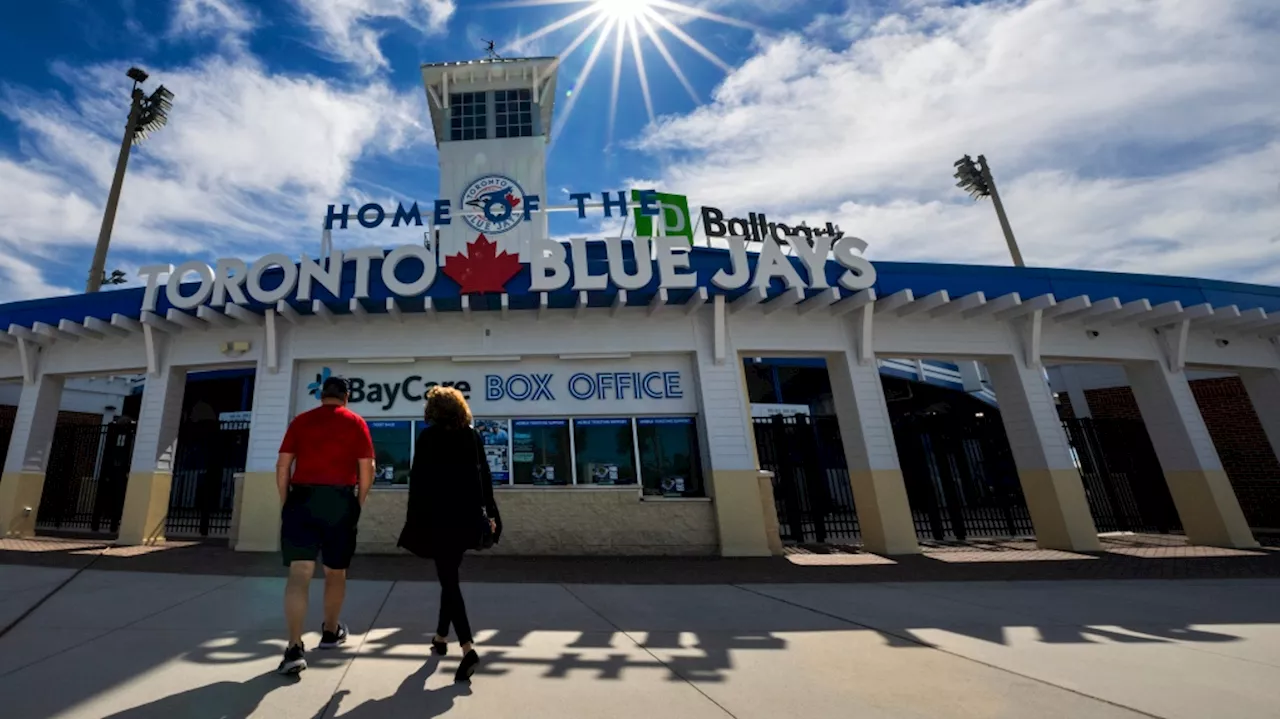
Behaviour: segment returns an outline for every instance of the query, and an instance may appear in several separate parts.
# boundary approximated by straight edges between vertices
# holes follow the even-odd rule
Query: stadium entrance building
[[[377,447],[377,484],[361,517],[361,549],[391,552],[405,513],[407,476],[426,389],[452,385],[468,396],[484,440],[507,530],[500,551],[534,554],[668,554],[760,556],[781,552],[781,541],[859,541],[872,552],[917,552],[920,539],[1027,534],[1050,549],[1094,550],[1100,529],[1183,531],[1193,543],[1247,548],[1256,542],[1189,386],[1188,372],[1211,370],[1240,377],[1271,450],[1280,445],[1280,316],[1280,289],[1222,282],[1061,270],[867,262],[864,242],[820,221],[788,228],[747,209],[690,208],[685,197],[646,191],[572,193],[553,202],[545,187],[545,151],[555,98],[555,60],[544,58],[424,66],[423,74],[440,154],[440,199],[325,207],[326,241],[319,256],[203,259],[141,269],[145,287],[0,305],[0,375],[17,395],[0,494],[0,534],[25,537],[41,529],[107,532],[126,545],[181,535],[226,536],[237,551],[276,550],[280,509],[273,472],[279,445],[291,417],[318,404],[318,386],[331,374],[352,379],[352,408],[369,419]],[[1131,443],[1099,424],[1064,423],[1045,368],[1105,364],[1122,373],[1141,411]],[[91,378],[134,377],[145,379],[122,418],[76,430],[58,419],[67,387]],[[547,214],[558,210],[572,217],[625,216],[634,236],[593,241],[549,241]],[[351,248],[343,231],[420,227],[422,242]],[[697,224],[718,241],[705,248],[691,243]]]

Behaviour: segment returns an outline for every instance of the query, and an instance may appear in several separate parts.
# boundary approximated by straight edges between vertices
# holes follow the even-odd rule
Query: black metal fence
[[[37,528],[44,529],[114,533],[118,532],[129,475],[136,427],[131,423],[112,423],[107,425],[61,424],[55,428],[37,520]]]
[[[1242,510],[1250,527],[1259,530],[1266,530],[1270,533],[1280,533],[1280,477],[1275,482],[1240,482],[1233,485]]]
[[[166,525],[166,535],[224,536],[229,532],[234,499],[234,475],[245,470],[250,425],[246,422],[203,421],[186,423],[181,426],[178,439],[178,449],[170,495],[170,504]]]
[[[1160,464],[1142,420],[1075,418],[1062,420],[1082,478],[1087,499],[1097,529],[1102,532],[1125,531],[1166,533],[1181,529],[1181,524]]]
[[[0,452],[5,453],[1,456],[7,457],[7,451],[11,440],[14,423],[14,416],[8,412],[0,416]]]
[[[853,541],[859,537],[859,528],[848,471],[836,418],[832,416],[807,417],[803,416],[779,417],[755,418],[753,422],[758,457],[761,468],[774,472],[773,488],[782,539],[800,543],[809,542],[825,543],[835,540]]]
[[[1013,537],[1035,535],[1004,428],[998,416],[965,418],[952,415],[930,415],[900,418],[894,425],[893,430],[918,538],[962,541],[969,538]]]

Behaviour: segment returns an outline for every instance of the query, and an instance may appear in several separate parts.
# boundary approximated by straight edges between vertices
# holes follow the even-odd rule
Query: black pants
[[[459,582],[459,569],[463,556],[461,552],[439,552],[434,558],[437,574],[441,587],[441,593],[437,635],[448,638],[451,624],[456,631],[459,642],[463,644],[471,643],[473,638]]]

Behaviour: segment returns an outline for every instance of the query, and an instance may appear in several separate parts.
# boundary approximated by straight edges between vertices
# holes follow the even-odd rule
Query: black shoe
[[[459,666],[455,675],[455,682],[460,682],[469,681],[474,673],[480,660],[478,655],[474,650],[470,650],[463,658]]]
[[[277,670],[278,674],[291,675],[299,673],[307,668],[307,663],[305,657],[305,647],[300,643],[291,646],[286,649],[284,656]]]
[[[437,641],[434,637],[431,641],[432,650],[436,655],[443,656],[447,654],[448,646],[447,641]]]
[[[345,643],[348,637],[348,630],[345,624],[339,622],[336,631],[330,631],[324,627],[322,622],[322,637],[318,647],[320,649],[333,649]]]

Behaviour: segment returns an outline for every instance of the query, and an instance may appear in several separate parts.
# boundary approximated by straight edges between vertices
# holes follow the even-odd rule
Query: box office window
[[[637,480],[634,437],[631,418],[591,418],[574,420],[574,446],[577,469],[577,480],[578,484],[611,485],[634,485]]]
[[[413,421],[403,421],[369,421],[368,425],[373,442],[375,454],[375,485],[408,485],[414,440],[413,431]]]
[[[511,461],[509,419],[476,418],[473,423],[473,427],[481,435],[485,456],[491,473],[493,485],[505,485],[511,483],[512,474]]]
[[[572,484],[572,475],[570,432],[569,419],[534,420],[530,419],[515,419],[511,423],[512,452],[511,456],[514,484],[545,486]]]
[[[696,423],[693,417],[648,417],[636,419],[636,433],[645,495],[681,497],[702,497],[704,493],[698,450]]]

